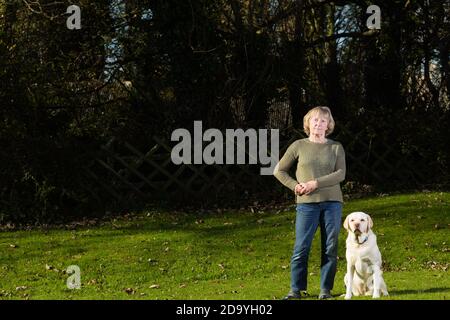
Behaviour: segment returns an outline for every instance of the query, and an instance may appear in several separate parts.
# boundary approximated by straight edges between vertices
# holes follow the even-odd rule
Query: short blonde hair
[[[308,111],[308,113],[304,116],[303,121],[303,125],[305,133],[309,136],[310,134],[310,130],[309,123],[312,116],[318,114],[327,118],[328,118],[328,125],[327,129],[325,133],[325,136],[327,136],[333,132],[335,126],[335,122],[331,113],[331,111],[328,107],[324,106],[317,106]]]

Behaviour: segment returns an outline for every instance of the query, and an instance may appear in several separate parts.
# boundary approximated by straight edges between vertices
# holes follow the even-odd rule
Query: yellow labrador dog
[[[373,226],[373,222],[370,216],[363,212],[353,212],[346,217],[343,226],[348,232],[348,236],[346,242],[346,249],[347,271],[344,280],[346,287],[345,299],[351,299],[352,295],[358,296],[361,295],[372,295],[373,298],[379,298],[381,293],[388,295],[387,288],[383,278],[381,269],[382,261],[381,254],[377,245],[376,236],[371,229]]]

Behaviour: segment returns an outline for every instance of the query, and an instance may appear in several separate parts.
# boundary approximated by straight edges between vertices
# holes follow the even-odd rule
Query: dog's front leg
[[[380,297],[381,281],[382,272],[379,266],[377,265],[373,265],[373,293],[372,298],[378,298]]]
[[[353,280],[355,268],[353,264],[349,263],[347,263],[347,273],[345,277],[346,281],[345,280],[346,286],[346,292],[345,299],[348,300],[352,298],[352,292]]]

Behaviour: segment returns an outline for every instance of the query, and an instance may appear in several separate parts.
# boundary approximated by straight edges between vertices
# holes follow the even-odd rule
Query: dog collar
[[[358,241],[359,237],[357,237],[357,243],[360,245],[364,244],[368,239],[368,236],[365,237],[365,238],[361,243]]]

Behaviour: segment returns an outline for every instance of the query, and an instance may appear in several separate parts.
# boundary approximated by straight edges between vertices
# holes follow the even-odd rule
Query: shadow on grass
[[[431,288],[423,290],[413,290],[409,289],[405,290],[389,290],[389,295],[393,296],[400,295],[416,294],[431,293],[442,293],[449,292],[450,294],[450,288],[448,287],[440,287],[438,288]]]
[[[176,220],[171,219],[167,220],[158,221],[158,219],[152,220],[132,220],[124,225],[114,226],[113,230],[111,224],[104,226],[100,234],[91,234],[88,238],[104,237],[110,234],[128,236],[153,232],[178,231],[191,232],[198,238],[208,238],[220,236],[228,236],[232,233],[239,233],[246,232],[258,229],[272,228],[276,225],[281,227],[293,219],[293,210],[275,214],[272,210],[264,213],[254,213],[250,214],[246,213],[232,212],[228,214],[199,214],[185,215]],[[77,230],[81,232],[96,227],[85,227]],[[275,221],[266,221],[273,217]],[[291,214],[291,217],[285,216]],[[252,233],[251,237],[255,237]]]

